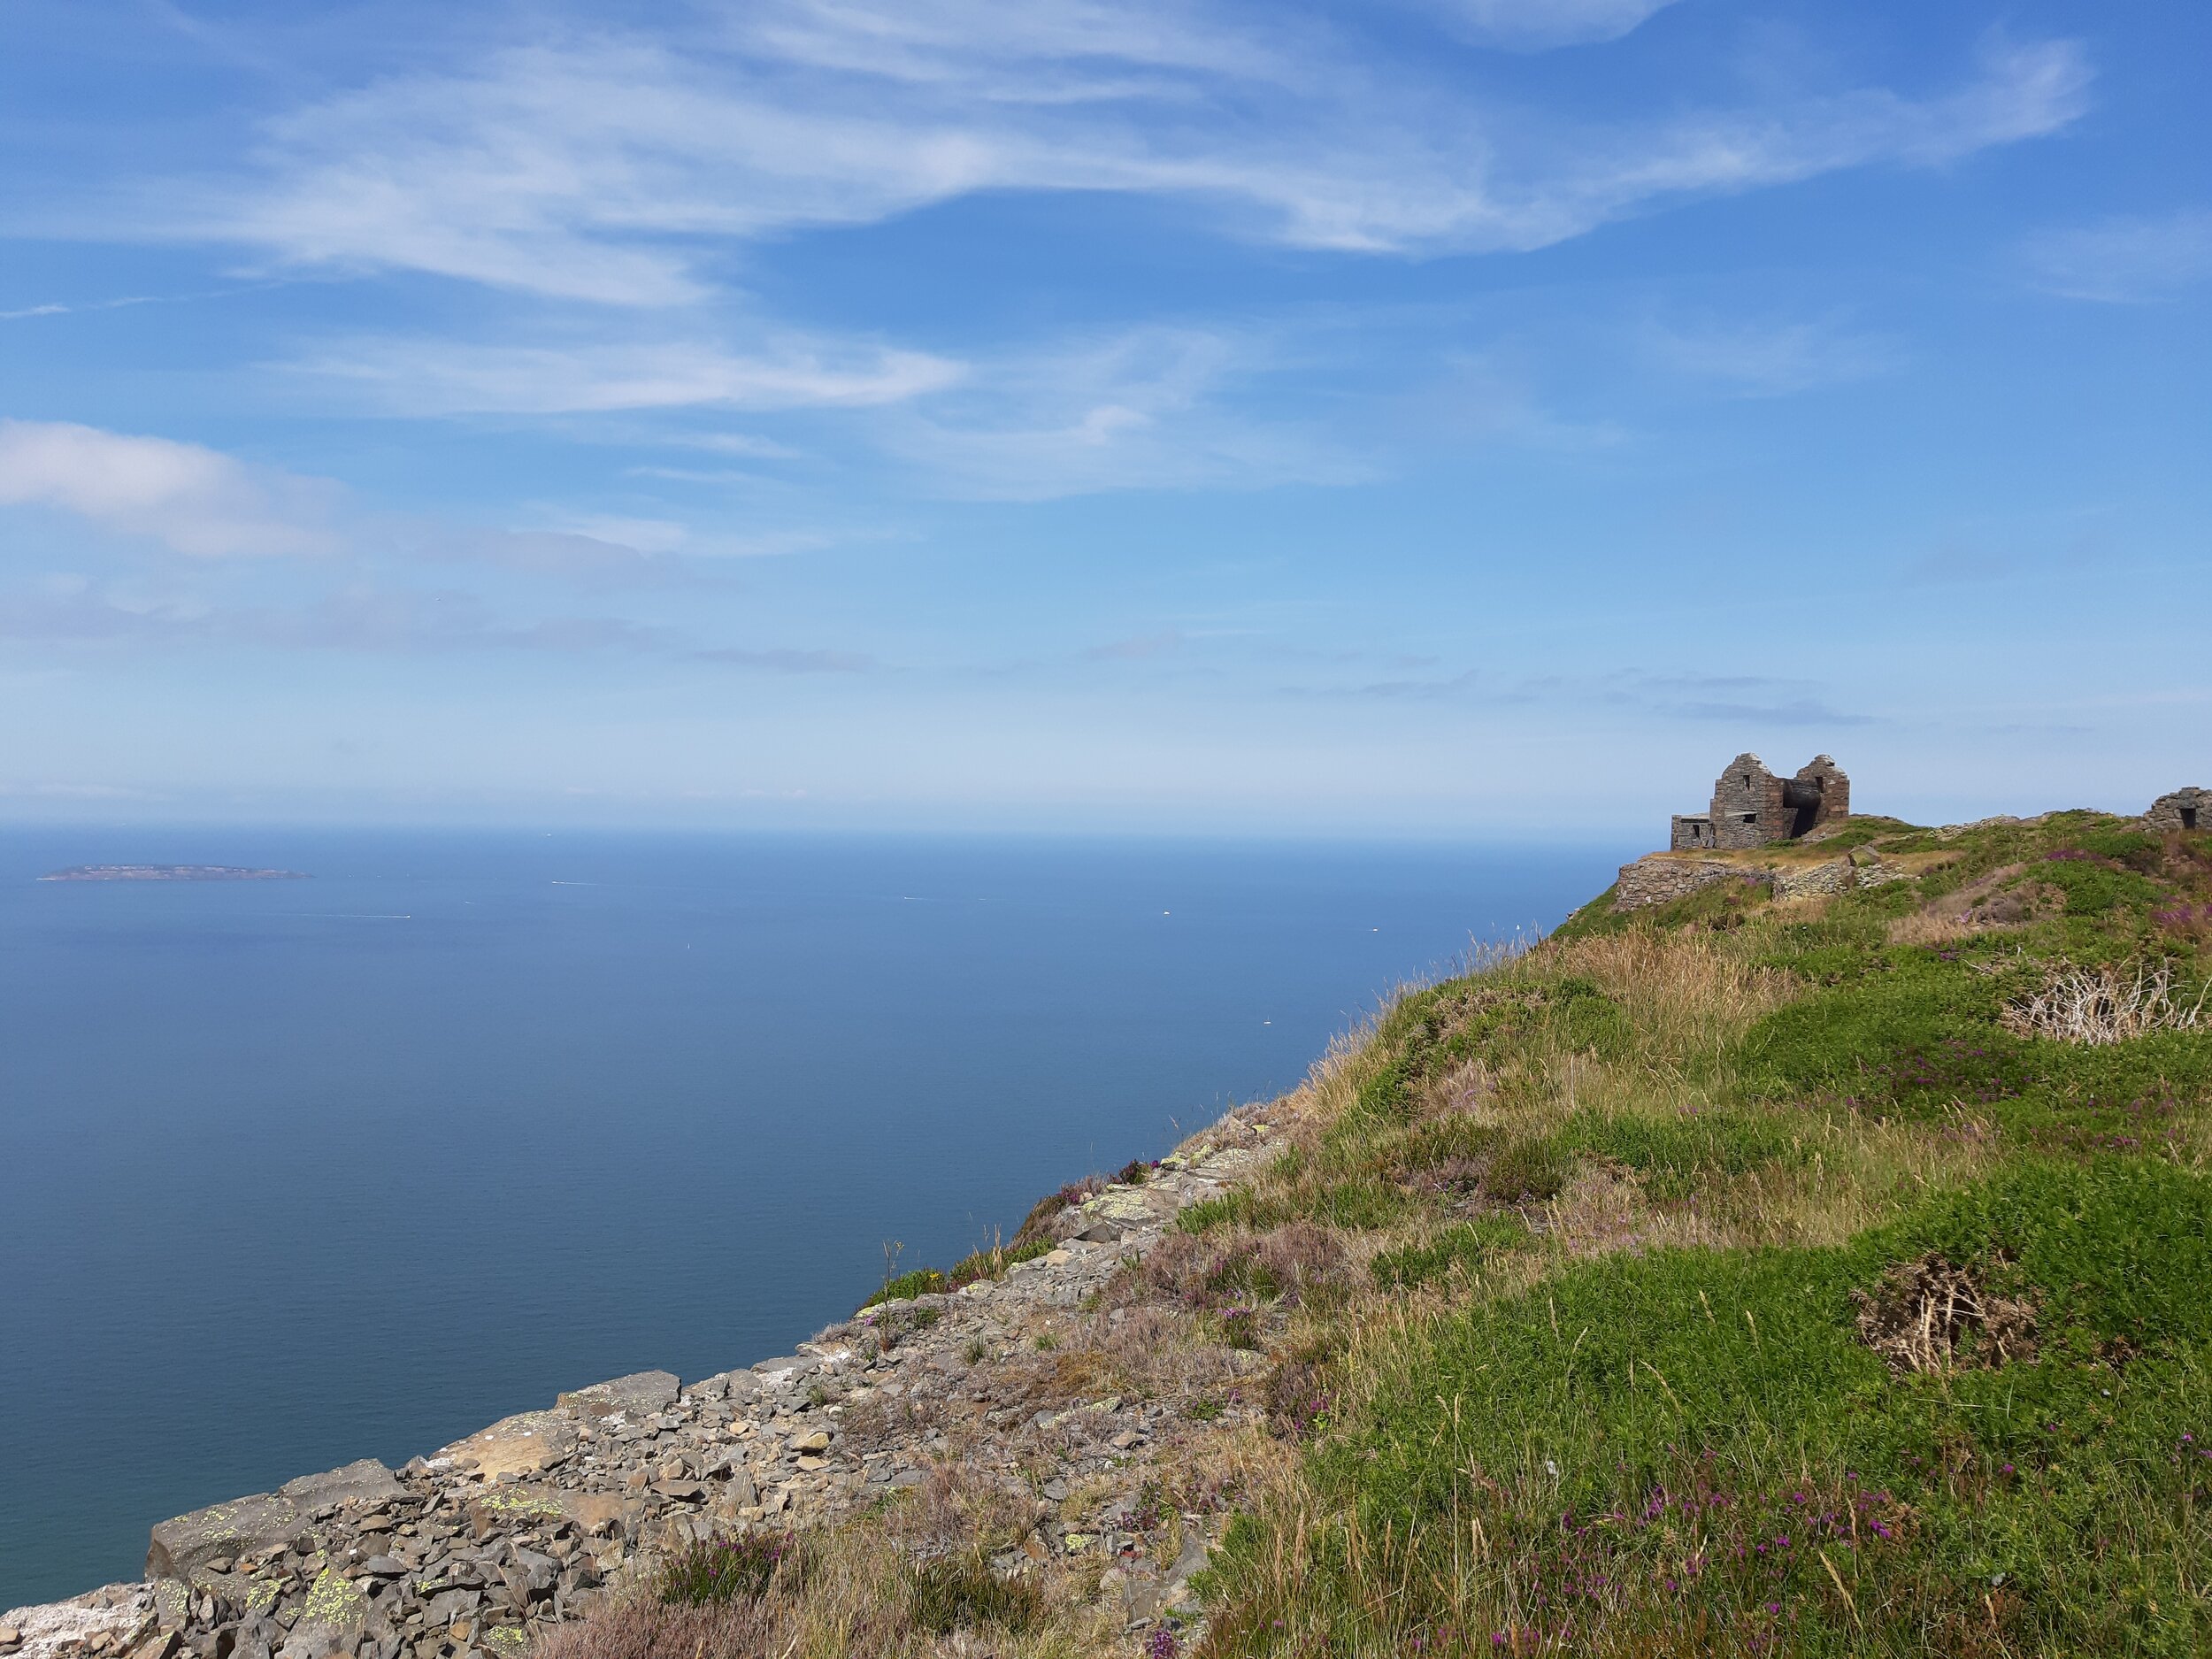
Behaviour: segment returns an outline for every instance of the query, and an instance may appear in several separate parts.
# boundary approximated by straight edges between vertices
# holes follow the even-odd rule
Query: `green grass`
[[[778,1583],[787,1591],[797,1587],[807,1568],[804,1546],[793,1533],[760,1532],[731,1536],[719,1535],[680,1548],[663,1563],[654,1586],[658,1600],[672,1605],[705,1606],[761,1599]]]
[[[1379,1252],[1371,1261],[1371,1271],[1377,1284],[1388,1288],[1402,1288],[1443,1281],[1455,1270],[1471,1274],[1504,1252],[1526,1245],[1531,1238],[1526,1225],[1515,1216],[1489,1216],[1447,1228],[1427,1241]]]
[[[1779,1114],[1721,1107],[1668,1118],[1632,1113],[1584,1112],[1571,1118],[1558,1139],[1561,1153],[1601,1156],[1645,1175],[1653,1196],[1682,1200],[1694,1194],[1703,1179],[1717,1174],[1740,1174],[1763,1167],[1801,1167],[1810,1161],[1806,1125],[1801,1114]]]
[[[893,1301],[909,1299],[926,1294],[941,1294],[951,1288],[950,1281],[941,1271],[932,1268],[921,1268],[886,1279],[882,1286],[862,1304],[864,1309]]]
[[[1210,1580],[1210,1654],[2195,1655],[2212,1652],[2212,1034],[2176,1033],[2078,1048],[2008,1029],[2005,1006],[2064,967],[2170,957],[2194,981],[2196,945],[2154,914],[2212,901],[2212,839],[2166,842],[2123,820],[2069,812],[1944,839],[1892,822],[1855,822],[1847,843],[1916,863],[1916,877],[1806,908],[1730,884],[1631,918],[1594,903],[1532,956],[1405,997],[1322,1089],[1329,1110],[1256,1184],[1185,1215],[1191,1231],[1317,1220],[1380,1238],[1365,1298],[1310,1314],[1294,1352],[1326,1359],[1327,1423],[1303,1454],[1292,1495],[1240,1521]],[[1860,1297],[1895,1295],[1886,1271],[1935,1257],[2033,1313],[2033,1348],[1997,1363],[1970,1330],[1943,1369],[1900,1372],[1860,1334]],[[1994,872],[1994,882],[2052,893],[2013,926],[1962,933],[1932,905]],[[1386,1310],[1416,1286],[1429,1293],[1410,1322]]]
[[[1011,1266],[1047,1255],[1054,1246],[1049,1239],[1034,1239],[1013,1246],[979,1250],[959,1261],[949,1273],[933,1268],[921,1268],[891,1278],[861,1306],[864,1310],[887,1302],[950,1292],[974,1281],[1001,1279]]]
[[[2083,1166],[2027,1164],[1836,1250],[1673,1251],[1582,1266],[1447,1328],[1377,1399],[1360,1431],[1329,1446],[1317,1472],[1373,1535],[1425,1528],[1438,1541],[1463,1536],[1471,1513],[1531,1586],[1527,1628],[1596,1617],[1608,1598],[1576,1584],[1603,1576],[1652,1592],[1648,1614],[1758,1627],[1759,1595],[1785,1604],[1775,1622],[1799,1651],[1852,1651],[1867,1640],[1910,1653],[1929,1621],[1970,1623],[1983,1586],[2008,1588],[2008,1623],[2032,1650],[2189,1652],[2211,1632],[2197,1586],[2212,1579],[2212,1540],[2191,1523],[2212,1481],[2200,1443],[2212,1448],[2212,1193],[2200,1177],[2148,1163],[2100,1160]],[[2035,1363],[1937,1378],[1896,1378],[1855,1338],[1849,1291],[1876,1285],[1883,1264],[1930,1252],[1989,1267],[2007,1289],[2040,1302],[2042,1349]],[[1817,1539],[1884,1619],[1870,1638],[1807,1546]],[[1750,1541],[1755,1565],[1696,1563]],[[2181,1533],[2185,1548],[2115,1550]]]
[[[1042,1609],[1042,1593],[1031,1582],[999,1578],[983,1559],[968,1555],[954,1555],[917,1564],[908,1569],[908,1587],[912,1621],[919,1628],[941,1637],[961,1628],[978,1625],[996,1625],[1018,1633],[1035,1621]]]

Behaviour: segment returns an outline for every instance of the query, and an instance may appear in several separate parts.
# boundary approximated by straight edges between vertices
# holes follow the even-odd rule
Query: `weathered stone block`
[[[157,1524],[152,1528],[145,1571],[149,1578],[190,1579],[211,1561],[250,1553],[257,1554],[288,1544],[308,1529],[309,1516],[288,1497],[265,1494],[237,1499]]]
[[[279,1487],[279,1494],[308,1511],[351,1500],[365,1505],[392,1502],[405,1497],[408,1494],[389,1468],[374,1459],[363,1459],[329,1472],[296,1478]]]
[[[432,1460],[434,1465],[458,1464],[489,1480],[505,1473],[530,1475],[554,1466],[572,1453],[579,1442],[577,1420],[567,1412],[556,1410],[516,1414],[440,1450]]]
[[[1848,858],[1840,858],[1806,868],[1778,871],[1773,877],[1774,896],[1778,900],[1831,895],[1846,890],[1855,885],[1855,870]]]
[[[672,1373],[656,1371],[634,1373],[558,1395],[556,1405],[594,1417],[620,1415],[633,1418],[664,1409],[677,1401],[682,1388],[679,1379]]]
[[[758,1362],[749,1369],[764,1384],[771,1386],[789,1385],[820,1367],[821,1361],[812,1356],[786,1356]]]
[[[760,1379],[751,1370],[738,1370],[718,1374],[687,1386],[683,1392],[686,1396],[737,1403],[757,1398],[762,1386]]]
[[[331,1655],[353,1653],[360,1642],[368,1611],[366,1595],[334,1568],[325,1568],[311,1587],[299,1617],[279,1653],[279,1659],[331,1659]]]

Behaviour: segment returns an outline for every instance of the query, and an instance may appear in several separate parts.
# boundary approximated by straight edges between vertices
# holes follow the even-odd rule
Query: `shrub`
[[[689,1545],[668,1559],[662,1568],[656,1587],[659,1601],[671,1605],[702,1607],[761,1599],[777,1584],[788,1590],[798,1586],[805,1568],[799,1540],[792,1533],[763,1532],[713,1538]]]
[[[1494,1202],[1511,1203],[1546,1200],[1554,1196],[1564,1187],[1571,1172],[1571,1161],[1559,1147],[1549,1140],[1519,1140],[1506,1144],[1492,1159],[1481,1175],[1481,1191]]]
[[[556,1624],[542,1632],[532,1651],[536,1659],[765,1659],[778,1649],[769,1646],[773,1631],[759,1601],[695,1605],[667,1604],[646,1599],[622,1599],[600,1603],[582,1620]]]
[[[959,1628],[995,1624],[1018,1634],[1033,1624],[1042,1608],[1042,1594],[1036,1586],[1023,1580],[1000,1578],[980,1557],[962,1553],[912,1566],[907,1577],[911,1618],[917,1626],[941,1637]]]
[[[2003,1011],[2006,1026],[2019,1034],[2047,1036],[2072,1043],[2096,1045],[2115,1043],[2157,1032],[2198,1029],[2212,985],[2200,988],[2192,999],[2185,987],[2175,986],[2171,964],[2136,964],[2132,971],[2110,964],[2099,969],[2068,969],[2054,973],[2040,989],[2008,1002]]]
[[[1189,1234],[1166,1233],[1137,1269],[1140,1281],[1152,1292],[1202,1311],[1213,1310],[1226,1299],[1247,1296],[1265,1301],[1297,1302],[1317,1293],[1333,1291],[1345,1283],[1346,1250],[1326,1229],[1305,1221],[1294,1221],[1260,1235],[1237,1233],[1225,1238],[1203,1238]]]
[[[1694,1192],[1699,1177],[1712,1174],[1735,1175],[1766,1165],[1798,1166],[1810,1161],[1802,1145],[1806,1125],[1803,1114],[1745,1111],[1719,1109],[1663,1117],[1648,1114],[1584,1113],[1571,1121],[1560,1137],[1563,1148],[1605,1157],[1647,1176],[1654,1196],[1673,1199]]]

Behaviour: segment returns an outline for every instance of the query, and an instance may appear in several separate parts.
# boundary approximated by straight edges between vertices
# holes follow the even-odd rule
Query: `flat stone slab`
[[[151,1529],[147,1563],[148,1578],[189,1579],[211,1560],[261,1552],[288,1543],[309,1528],[318,1510],[350,1501],[364,1508],[406,1496],[405,1490],[388,1467],[374,1459],[364,1459],[332,1471],[294,1479],[274,1494],[253,1494],[162,1522]]]
[[[680,1381],[674,1374],[659,1371],[634,1373],[557,1395],[556,1405],[593,1418],[618,1415],[634,1418],[664,1410],[675,1402],[682,1390]]]
[[[762,1361],[749,1368],[757,1377],[772,1386],[788,1384],[797,1378],[819,1368],[822,1362],[814,1356],[786,1356]]]
[[[307,1511],[351,1500],[365,1507],[397,1501],[409,1494],[390,1469],[376,1459],[364,1459],[322,1474],[300,1477],[281,1485],[278,1494]]]
[[[503,1474],[535,1474],[557,1464],[573,1452],[579,1442],[578,1425],[573,1417],[565,1411],[541,1411],[516,1414],[440,1450],[431,1460],[432,1466],[458,1465],[488,1480]]]
[[[146,1567],[148,1578],[192,1579],[211,1560],[260,1553],[288,1544],[310,1528],[311,1517],[289,1499],[266,1493],[237,1499],[157,1524],[151,1530]]]
[[[719,1373],[687,1386],[683,1392],[686,1396],[714,1401],[741,1402],[757,1398],[761,1389],[761,1380],[749,1368]]]
[[[1113,1187],[1088,1200],[1081,1207],[1085,1214],[1102,1220],[1141,1225],[1157,1219],[1157,1214],[1150,1195],[1144,1188]]]

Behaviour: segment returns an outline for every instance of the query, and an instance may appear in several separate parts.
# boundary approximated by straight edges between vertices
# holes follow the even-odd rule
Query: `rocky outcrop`
[[[144,1580],[0,1616],[0,1653],[28,1659],[515,1659],[541,1625],[572,1617],[673,1548],[720,1532],[832,1522],[902,1487],[923,1485],[956,1458],[964,1479],[996,1481],[1038,1509],[1037,1528],[995,1565],[1014,1574],[1056,1555],[1110,1560],[1099,1584],[1140,1621],[1187,1601],[1189,1575],[1205,1561],[1207,1517],[1177,1517],[1170,1559],[1157,1548],[1160,1520],[1140,1499],[1148,1470],[1187,1432],[1258,1419],[1257,1408],[1234,1405],[1202,1425],[1177,1419],[1164,1401],[1041,1392],[1037,1366],[1055,1329],[1071,1325],[1125,1263],[1147,1253],[1182,1208],[1217,1194],[1260,1157],[1268,1131],[1263,1109],[1241,1109],[1137,1181],[1111,1185],[1052,1217],[1050,1252],[951,1293],[881,1303],[822,1332],[795,1352],[684,1385],[667,1371],[643,1372],[560,1394],[551,1408],[513,1415],[396,1471],[371,1459],[164,1522],[152,1528]],[[1256,1355],[1224,1349],[1217,1362],[1229,1377],[1264,1365]]]

